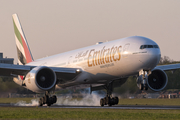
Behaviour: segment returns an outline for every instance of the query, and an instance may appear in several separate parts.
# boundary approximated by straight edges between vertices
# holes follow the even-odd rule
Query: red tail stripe
[[[21,34],[21,38],[22,40],[23,46],[25,53],[25,55],[27,63],[32,62],[32,58],[29,50]]]
[[[23,76],[20,76],[21,80],[23,80]]]

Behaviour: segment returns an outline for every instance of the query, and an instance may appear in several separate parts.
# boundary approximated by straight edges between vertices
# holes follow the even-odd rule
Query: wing
[[[6,76],[17,77],[19,75],[25,75],[34,68],[38,66],[21,65],[7,64],[0,64],[0,76]],[[51,68],[56,74],[58,79],[72,79],[72,78],[77,76],[80,72],[82,70],[79,68],[71,68],[55,67],[48,67]]]
[[[170,64],[168,65],[163,65],[157,66],[153,69],[160,69],[164,71],[173,70],[180,69],[180,64]]]

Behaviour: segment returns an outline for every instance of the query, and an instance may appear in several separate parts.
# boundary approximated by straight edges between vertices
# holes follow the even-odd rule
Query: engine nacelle
[[[26,76],[24,82],[25,83],[27,88],[34,92],[38,92],[38,93],[51,90],[56,84],[56,75],[53,70],[45,66],[40,66],[33,68]]]
[[[162,70],[158,69],[153,70],[152,72],[148,77],[147,83],[149,88],[154,91],[159,91],[163,90],[166,86],[168,82],[168,78],[166,73]]]

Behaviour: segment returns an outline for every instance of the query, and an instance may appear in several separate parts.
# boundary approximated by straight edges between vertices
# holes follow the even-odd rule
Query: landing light
[[[80,72],[80,69],[77,69],[76,72]]]
[[[102,42],[97,42],[96,45],[104,43]]]
[[[128,54],[128,52],[126,51],[124,51],[123,54]]]

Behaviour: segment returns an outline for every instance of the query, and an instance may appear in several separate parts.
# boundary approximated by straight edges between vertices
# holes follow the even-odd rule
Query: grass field
[[[172,106],[176,105],[174,106],[180,106],[180,99],[120,99],[119,104],[122,105],[174,105]]]
[[[30,103],[32,99],[36,99],[34,98],[0,98],[0,103],[16,103],[20,101],[27,101],[25,102]]]
[[[82,119],[92,120],[99,119],[117,119],[136,120],[179,120],[180,118],[180,110],[129,110],[109,109],[69,109],[65,108],[61,109],[53,108],[40,108],[36,107],[32,108],[33,107],[28,108],[24,108],[18,107],[19,108],[9,107],[0,107],[0,119],[37,119],[52,119],[50,120],[57,119],[69,119],[67,120]]]
[[[10,119],[30,119],[34,120],[43,119],[51,120],[56,119],[69,119],[67,120],[76,119],[81,119],[81,120],[85,119],[89,120],[100,119],[111,119],[140,120],[140,119],[147,120],[179,120],[180,118],[180,110],[130,110],[110,109],[103,109],[103,107],[99,109],[95,108],[96,109],[82,108],[77,109],[75,108],[70,109],[68,108],[51,108],[31,107],[0,107],[0,119],[5,119],[3,120]],[[120,99],[119,105],[124,105],[172,105],[180,106],[180,99]],[[20,101],[26,101],[26,103],[30,103],[33,98],[0,98],[0,103],[16,103]]]

